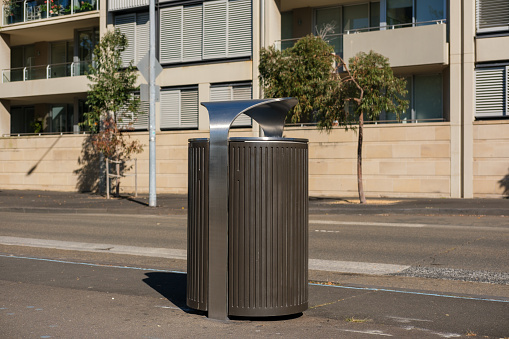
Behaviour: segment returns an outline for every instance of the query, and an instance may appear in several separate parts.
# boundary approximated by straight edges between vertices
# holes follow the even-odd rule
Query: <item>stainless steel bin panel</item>
[[[230,141],[229,152],[229,296],[229,314],[237,316],[274,316],[298,313],[307,309],[308,305],[308,148],[307,141],[297,141],[290,139],[281,139],[277,141]]]
[[[207,139],[195,139],[189,141],[188,154],[188,213],[187,244],[188,248],[187,255],[187,305],[192,308],[204,311],[207,311],[208,291],[208,232],[209,228],[208,223],[208,185],[209,143]]]

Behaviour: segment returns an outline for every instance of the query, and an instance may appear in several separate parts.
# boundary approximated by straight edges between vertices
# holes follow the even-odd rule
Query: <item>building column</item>
[[[448,24],[449,28],[450,61],[449,64],[449,94],[450,98],[449,103],[450,135],[450,198],[460,198],[462,195],[461,180],[462,174],[461,166],[462,134],[461,130],[462,112],[462,31],[461,27],[462,23],[462,0],[450,0]]]
[[[201,130],[209,130],[209,120],[208,111],[205,107],[200,104],[199,106],[198,129]],[[210,102],[210,83],[200,83],[198,86],[198,94],[199,98],[198,103],[206,102]]]
[[[4,135],[5,134],[10,134],[11,117],[9,111],[10,113],[10,102],[6,100],[0,100],[0,137]]]
[[[463,9],[463,34],[462,41],[463,49],[462,53],[463,57],[462,74],[463,81],[462,98],[463,104],[462,131],[462,198],[473,198],[473,127],[475,112],[475,43],[474,39],[475,35],[475,24],[476,20],[475,5],[475,1],[462,1]]]
[[[0,34],[0,70],[7,69],[11,69],[10,54],[10,36],[5,34]],[[11,122],[10,113],[10,101],[6,100],[0,100],[0,136],[10,133],[10,126]],[[3,75],[4,74],[0,74],[0,83],[4,82]]]

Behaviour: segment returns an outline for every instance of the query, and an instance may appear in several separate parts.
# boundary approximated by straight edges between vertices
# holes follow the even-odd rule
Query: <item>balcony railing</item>
[[[2,70],[2,83],[46,79],[85,75],[92,63],[87,61],[83,61],[81,62],[63,63],[38,66],[29,66]]]
[[[54,17],[77,14],[79,13],[97,10],[99,9],[99,0],[33,0],[31,1],[26,0],[22,1],[11,1],[10,4],[2,4],[2,26],[6,26],[12,24],[42,20]]]
[[[389,25],[370,27],[348,30],[346,32],[338,34],[329,34],[324,37],[324,40],[334,47],[336,53],[342,56],[343,50],[343,36],[351,34],[354,34],[372,31],[386,30],[390,30],[409,27],[423,26],[427,25],[438,24],[446,24],[448,20],[444,19],[436,20],[420,22],[402,24],[394,25]],[[300,38],[293,38],[291,39],[287,39],[277,40],[275,43],[275,48],[278,50],[283,50],[292,47]]]

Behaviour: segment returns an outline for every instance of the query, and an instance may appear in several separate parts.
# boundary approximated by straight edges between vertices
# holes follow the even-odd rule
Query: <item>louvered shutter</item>
[[[160,19],[160,63],[170,63],[182,61],[182,47],[183,43],[182,38],[182,33],[183,7],[174,7],[161,10]]]
[[[160,96],[160,128],[179,128],[180,126],[180,90],[171,90],[167,91],[161,91]]]
[[[215,86],[210,88],[210,100],[213,101],[227,101],[232,100],[231,86]]]
[[[475,76],[476,95],[475,99],[476,105],[476,118],[489,117],[502,116],[507,114],[507,82],[507,68],[492,68],[490,69],[480,69],[475,71],[476,77]]]
[[[136,23],[136,14],[128,14],[115,17],[115,28],[118,28],[122,34],[126,36],[128,43],[125,50],[121,53],[122,61],[122,66],[127,67],[130,61],[134,61],[135,57],[136,43],[135,45]]]
[[[232,100],[252,100],[252,85],[239,85],[232,87]],[[242,113],[234,122],[233,126],[252,126],[252,121],[250,117]]]
[[[477,26],[478,32],[503,31],[509,30],[509,0],[477,0]]]
[[[181,113],[180,115],[181,119],[180,123],[180,127],[185,128],[198,128],[198,91],[195,89],[191,89],[189,90],[181,90]]]
[[[149,49],[149,13],[138,13],[136,19],[136,52],[135,65],[148,53]]]
[[[197,61],[202,59],[202,42],[203,16],[202,11],[203,13],[202,5],[195,6],[184,7],[183,12],[183,61]]]
[[[228,85],[212,86],[210,92],[210,100],[213,101],[245,100],[250,100],[252,97],[252,91],[250,85],[236,85],[232,86]],[[250,117],[242,113],[232,124],[233,127],[246,126],[251,126],[252,122]]]
[[[224,0],[205,2],[203,5],[203,59],[221,58],[225,58],[227,55],[227,2]]]
[[[116,117],[117,127],[121,130],[131,129],[132,125],[131,124],[133,120],[133,114],[130,112],[125,108],[121,108],[116,114]]]
[[[148,130],[149,128],[149,102],[142,102],[144,101],[140,102],[140,112],[137,116],[133,123],[133,128],[136,130]]]
[[[228,57],[234,57],[251,56],[252,44],[252,19],[251,0],[231,0],[228,4]]]

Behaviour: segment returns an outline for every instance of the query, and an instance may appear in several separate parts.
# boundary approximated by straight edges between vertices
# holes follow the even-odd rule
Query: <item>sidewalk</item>
[[[0,190],[0,211],[47,213],[96,213],[129,214],[187,215],[187,195],[169,194],[157,194],[157,207],[153,208],[148,206],[149,201],[148,194],[141,194],[137,197],[125,196],[108,199],[102,196],[90,193],[43,191]],[[453,215],[478,215],[509,216],[509,199],[459,199],[437,198],[378,198],[368,199],[368,205],[358,205],[358,199],[354,198],[337,199],[331,198],[317,198],[311,197],[309,202],[310,214],[379,214],[383,213],[398,214]]]

